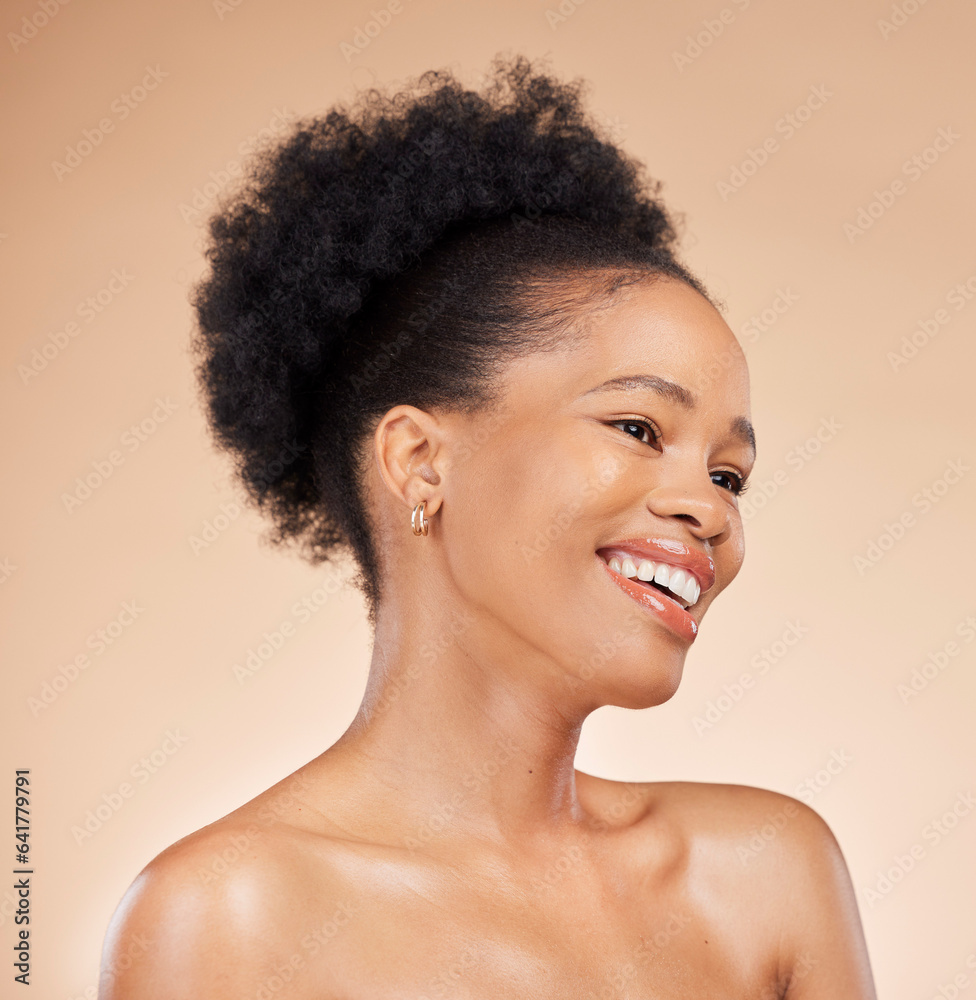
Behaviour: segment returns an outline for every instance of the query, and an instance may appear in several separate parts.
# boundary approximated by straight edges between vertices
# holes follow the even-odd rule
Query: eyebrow
[[[696,398],[692,392],[679,384],[658,376],[643,374],[636,374],[612,378],[589,390],[584,395],[595,393],[615,391],[648,391],[653,392],[670,402],[689,410],[694,409],[696,405]],[[754,429],[750,421],[743,416],[732,418],[730,430],[734,437],[746,444],[756,453],[756,442]]]

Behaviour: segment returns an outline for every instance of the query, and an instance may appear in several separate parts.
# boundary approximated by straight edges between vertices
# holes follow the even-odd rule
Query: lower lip
[[[656,590],[645,587],[613,571],[598,554],[598,559],[615,584],[646,610],[667,626],[670,630],[690,643],[695,640],[698,630],[698,624],[688,612]]]

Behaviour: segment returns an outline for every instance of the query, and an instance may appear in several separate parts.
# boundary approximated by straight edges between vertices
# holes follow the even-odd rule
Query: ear
[[[442,498],[436,488],[442,483],[442,474],[446,469],[445,428],[435,415],[410,405],[400,404],[390,409],[380,420],[374,432],[374,453],[380,475],[390,491],[408,507],[413,508],[422,500],[427,500],[426,515],[432,515],[439,508]]]

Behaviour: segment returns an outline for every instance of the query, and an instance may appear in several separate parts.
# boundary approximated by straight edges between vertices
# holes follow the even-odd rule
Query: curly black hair
[[[232,453],[247,496],[273,520],[272,544],[297,543],[313,565],[341,551],[354,555],[372,626],[381,594],[381,571],[364,503],[363,448],[381,416],[396,404],[490,412],[499,398],[504,365],[519,356],[563,346],[582,334],[582,309],[605,302],[621,285],[667,274],[708,295],[674,255],[674,221],[657,197],[661,183],[646,178],[643,166],[617,148],[582,108],[582,81],[560,82],[522,57],[498,57],[481,94],[463,87],[449,71],[430,71],[391,97],[372,87],[347,106],[293,122],[283,138],[252,155],[239,188],[225,196],[208,225],[208,273],[190,293],[198,324],[191,345],[215,443]]]

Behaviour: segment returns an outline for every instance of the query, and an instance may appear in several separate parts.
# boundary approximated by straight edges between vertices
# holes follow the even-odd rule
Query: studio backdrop
[[[314,567],[266,543],[267,523],[245,504],[228,459],[212,448],[192,372],[190,287],[203,272],[204,224],[252,151],[302,116],[320,112],[370,86],[396,86],[442,66],[477,88],[496,53],[543,57],[558,76],[589,81],[587,104],[611,137],[663,182],[662,197],[683,219],[683,258],[719,300],[748,357],[759,459],[743,508],[747,551],[742,573],[706,617],[674,698],[646,712],[603,707],[585,725],[576,766],[618,780],[691,780],[764,786],[809,802],[832,826],[851,870],[880,997],[976,997],[976,738],[974,734],[976,399],[976,105],[976,7],[964,0],[827,0],[817,4],[763,0],[453,0],[176,0],[163,4],[78,0],[8,0],[0,10],[3,130],[0,225],[3,459],[0,601],[3,641],[3,816],[0,936],[6,956],[29,926],[31,984],[40,998],[94,999],[101,943],[113,908],[142,866],[173,841],[225,814],[329,747],[355,715],[371,655],[364,606],[343,565]],[[3,962],[3,995],[17,996],[12,963]],[[774,817],[747,848],[759,852],[777,828]]]

